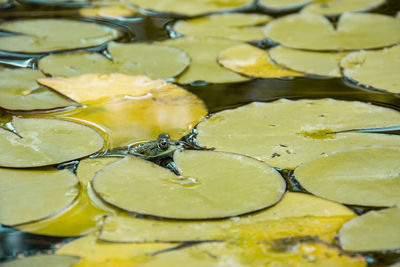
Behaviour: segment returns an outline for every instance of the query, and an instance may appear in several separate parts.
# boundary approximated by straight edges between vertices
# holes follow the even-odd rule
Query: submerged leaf
[[[16,225],[26,223],[43,219],[47,217],[52,216],[71,205],[79,193],[78,186],[78,181],[74,175],[66,170],[61,171],[45,169],[41,170],[21,170],[0,168],[0,223],[6,225]]]
[[[104,168],[97,173],[93,181],[93,187],[100,197],[107,202],[127,211],[167,218],[194,219],[220,218],[238,215],[265,208],[274,204],[280,199],[284,192],[286,186],[284,180],[274,169],[259,161],[242,155],[207,151],[185,151],[175,152],[174,159],[182,175],[177,176],[170,171],[145,160],[133,157],[128,157]]]
[[[216,57],[223,50],[236,45],[241,44],[241,42],[227,39],[207,37],[202,38],[192,37],[184,37],[182,38],[172,39],[161,42],[160,44],[177,47],[187,52],[192,60],[188,69],[177,78],[177,82],[183,84],[187,84],[199,81],[203,81],[213,83],[221,83],[247,81],[249,79],[226,69],[220,66],[217,62]]]
[[[288,15],[275,20],[267,24],[264,30],[264,34],[275,42],[287,47],[300,49],[315,50],[349,50],[379,48],[395,44],[400,42],[400,21],[392,17],[379,14],[365,13],[367,14],[357,13],[345,13],[340,17],[336,29],[328,19],[321,15],[303,12],[305,13]]]
[[[256,14],[234,13],[225,13],[185,20],[179,20],[175,22],[171,30],[180,34],[188,36],[207,37],[217,37],[245,41],[260,40],[265,38],[262,32],[262,25],[272,20],[272,17],[266,15]]]
[[[23,53],[41,53],[45,52],[66,50],[96,46],[118,38],[121,34],[118,30],[105,26],[93,23],[61,19],[29,19],[27,20],[17,20],[6,22],[0,24],[0,29],[3,30],[16,33],[16,35],[0,37],[0,50]]]
[[[339,233],[339,240],[342,248],[351,251],[379,251],[396,249],[400,249],[400,206],[396,206],[394,207],[377,211],[371,211],[344,224]]]
[[[294,49],[286,48],[282,46],[278,46],[269,50],[269,53],[272,60],[278,64],[292,70],[298,71],[309,74],[316,75],[336,77],[341,77],[339,63],[342,58],[347,55],[347,53],[327,52],[317,52],[298,50]]]
[[[51,266],[52,267],[70,267],[76,264],[82,260],[78,257],[73,256],[55,255],[38,255],[34,256],[31,256],[23,258],[13,260],[2,263],[0,263],[1,267],[43,267]]]
[[[224,50],[218,54],[218,62],[226,68],[244,75],[252,77],[270,78],[289,77],[301,76],[303,74],[292,71],[283,68],[275,64],[269,60],[269,56],[267,51],[258,48],[248,44],[241,44]]]
[[[251,6],[254,0],[205,0],[193,0],[189,1],[185,0],[127,0],[126,3],[136,10],[137,9],[142,12],[147,13],[161,12],[162,13],[173,13],[179,15],[196,16],[208,13],[241,9]]]
[[[185,70],[191,62],[186,53],[178,48],[153,44],[137,43],[129,43],[125,44],[112,42],[108,46],[108,51],[113,61],[98,53],[76,52],[68,54],[55,54],[44,57],[39,62],[39,68],[44,72],[53,76],[64,76],[69,77],[76,76],[88,73],[97,73],[108,74],[116,72],[131,75],[146,75],[152,78],[168,78],[177,76]]]
[[[46,77],[39,71],[30,69],[9,69],[5,68],[0,70],[0,107],[7,110],[20,111],[28,111],[47,110],[61,108],[69,106],[76,106],[77,104],[50,90],[40,87],[36,82],[37,79]]]
[[[290,101],[284,99],[269,103],[254,103],[231,110],[219,112],[198,125],[198,140],[201,145],[209,147],[215,147],[217,151],[226,151],[239,153],[260,159],[275,167],[293,169],[300,164],[309,160],[323,153],[328,153],[332,151],[356,146],[377,145],[392,145],[400,141],[400,137],[396,135],[349,132],[335,133],[337,131],[392,126],[400,125],[400,113],[394,110],[356,101],[340,101],[331,99]]]
[[[340,64],[343,69],[344,76],[365,87],[369,88],[371,87],[375,89],[383,90],[394,93],[400,93],[400,71],[399,73],[400,65],[400,46],[393,46],[393,47],[386,49],[374,51],[363,51],[351,53],[340,62]]]
[[[45,118],[15,118],[12,122],[13,127],[16,133],[0,128],[0,149],[7,152],[0,154],[0,166],[19,168],[34,167],[51,165],[68,161],[87,156],[98,151],[103,147],[104,141],[101,135],[96,131],[82,124],[65,120]]]

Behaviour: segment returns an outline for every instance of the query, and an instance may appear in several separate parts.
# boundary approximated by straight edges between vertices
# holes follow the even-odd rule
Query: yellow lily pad
[[[331,241],[338,228],[346,221],[354,217],[354,213],[345,206],[309,195],[298,193],[287,192],[283,197],[281,201],[269,209],[263,210],[257,213],[232,219],[205,221],[180,221],[152,220],[140,218],[136,218],[127,214],[121,214],[117,216],[110,216],[104,222],[98,239],[110,242],[177,242],[237,239],[239,235],[243,238],[255,237],[262,240],[290,236],[300,233],[304,235],[305,233],[321,235],[328,235]],[[261,230],[262,234],[253,234],[251,229]],[[268,224],[268,233],[264,230]],[[238,231],[239,228],[243,228],[242,232]],[[287,231],[281,229],[288,229]]]
[[[88,73],[95,73],[108,74],[116,72],[131,75],[146,75],[155,79],[175,77],[184,71],[190,63],[190,60],[186,53],[178,48],[153,44],[137,43],[129,43],[125,44],[112,42],[108,46],[109,53],[113,59],[112,61],[102,55],[97,53],[81,52],[76,52],[68,54],[55,54],[44,57],[39,62],[39,68],[44,72],[53,76],[60,76],[69,77],[76,76]]]
[[[287,77],[291,77],[302,76],[302,74],[300,73],[283,68],[273,63],[269,58],[268,52],[262,49],[253,46],[248,44],[241,44],[224,50],[218,54],[218,62],[223,66],[228,69],[241,74],[252,77],[271,78]]]
[[[266,38],[263,34],[261,25],[263,25],[272,20],[272,17],[266,15],[258,14],[232,13],[225,13],[221,14],[217,14],[204,17],[176,21],[171,30],[175,32],[186,36],[209,37],[217,37],[245,41],[260,40]]]
[[[37,79],[46,77],[39,71],[30,69],[9,69],[5,68],[0,70],[0,105],[3,109],[15,111],[38,111],[54,109],[72,106],[77,106],[77,103],[71,101],[58,94],[53,91],[39,86],[36,82]]]
[[[77,178],[72,174],[66,170],[61,171],[48,169],[36,170],[21,170],[0,168],[0,182],[1,186],[0,203],[0,223],[11,226],[40,220],[54,215],[70,206],[71,204],[79,194]]]
[[[400,125],[400,113],[394,110],[356,101],[342,101],[330,99],[292,101],[285,99],[269,103],[254,103],[231,110],[223,111],[215,114],[209,119],[198,124],[198,140],[201,145],[209,147],[215,147],[217,151],[233,152],[251,156],[264,161],[275,167],[289,169],[293,169],[299,165],[321,154],[341,149],[358,146],[377,145],[392,145],[399,142],[400,137],[396,135],[351,132],[335,133],[337,131],[392,126]]]
[[[100,150],[104,144],[104,139],[97,131],[82,124],[66,120],[46,118],[16,118],[11,122],[16,133],[0,128],[0,149],[8,152],[0,154],[0,166],[18,168],[35,167],[51,165],[60,163],[84,157]]]
[[[127,0],[125,3],[130,7],[134,9],[144,13],[172,13],[177,15],[196,16],[209,13],[225,11],[232,11],[240,9],[248,8],[253,4],[253,0],[205,0],[194,0],[190,1],[182,0]]]
[[[259,0],[257,4],[258,4],[258,6],[265,10],[272,12],[285,12],[290,11],[301,8],[302,7],[313,1],[314,0]]]
[[[166,218],[187,219],[199,219],[220,218],[234,216],[262,209],[276,203],[283,195],[286,185],[283,179],[274,169],[259,161],[242,155],[227,153],[220,153],[208,151],[184,151],[174,153],[174,159],[182,175],[177,176],[170,171],[152,163],[135,157],[128,157],[104,168],[97,173],[92,183],[95,191],[103,200],[124,210]]]
[[[278,46],[269,50],[269,54],[272,60],[278,64],[292,70],[314,75],[326,76],[335,77],[341,77],[341,74],[339,64],[340,60],[349,53],[327,52],[317,52],[298,50],[294,49],[286,48],[282,46]]]
[[[82,260],[78,257],[73,256],[55,255],[38,255],[34,256],[31,256],[14,260],[8,261],[0,264],[1,267],[24,267],[28,266],[33,267],[44,267],[48,266],[57,267],[70,267],[76,264]]]
[[[250,79],[222,67],[217,63],[216,56],[222,51],[230,47],[240,44],[242,42],[227,39],[207,37],[202,38],[194,37],[184,37],[182,38],[172,39],[161,42],[160,44],[176,47],[181,49],[188,53],[192,60],[188,69],[177,78],[176,82],[183,84],[187,84],[199,81],[203,81],[211,83],[222,83],[246,81]]]
[[[339,233],[339,240],[342,248],[351,251],[377,251],[399,249],[400,247],[400,228],[398,227],[400,223],[400,206],[396,206],[394,207],[377,211],[371,211],[344,224]]]
[[[127,8],[122,2],[115,0],[108,0],[106,1],[102,0],[90,1],[91,7],[86,7],[79,9],[79,14],[84,17],[93,17],[112,18],[131,17],[136,15],[139,13]]]
[[[16,33],[18,35],[8,36],[4,36],[0,38],[0,50],[23,53],[38,53],[58,51],[97,46],[118,38],[121,34],[118,30],[105,26],[93,23],[61,19],[30,19],[26,20],[17,20],[6,22],[0,24],[0,29],[3,30]]]
[[[363,87],[377,89],[395,93],[400,93],[400,79],[399,75],[400,63],[400,46],[393,46],[393,47],[386,49],[374,51],[367,51],[353,52],[341,60],[340,65],[343,69],[343,75],[359,85],[361,84]]]
[[[304,12],[305,13],[294,14],[285,16],[268,23],[264,29],[264,34],[275,42],[287,47],[300,49],[315,50],[350,50],[378,48],[392,45],[400,42],[400,21],[392,17],[379,14],[365,13],[345,13],[340,16],[336,29],[329,20],[322,15]]]
[[[400,189],[400,181],[399,177],[400,169],[400,164],[398,160],[400,156],[400,146],[396,147],[386,147],[361,147],[338,151],[319,157],[305,163],[297,168],[294,173],[296,178],[305,189],[314,194],[327,199],[347,204],[369,206],[386,207],[400,203],[400,196],[398,192]]]
[[[148,243],[146,244],[119,244],[97,241],[95,236],[89,234],[88,236],[80,238],[66,244],[56,251],[56,255],[67,255],[78,256],[82,258],[82,261],[73,267],[129,267],[133,266],[148,259],[148,254],[172,247],[177,245]]]
[[[77,169],[77,175],[79,180],[82,185],[86,186],[91,182],[95,175],[97,171],[121,159],[122,158],[88,158],[80,161],[80,162]]]

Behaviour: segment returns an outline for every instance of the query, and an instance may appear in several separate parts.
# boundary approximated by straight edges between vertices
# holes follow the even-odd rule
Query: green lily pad
[[[259,0],[257,4],[260,7],[271,12],[286,12],[298,9],[304,6],[313,1],[314,0]]]
[[[400,21],[392,17],[379,14],[365,13],[344,13],[339,19],[336,29],[328,19],[321,15],[303,12],[305,13],[294,14],[285,16],[268,23],[264,29],[264,34],[273,41],[287,47],[300,49],[315,50],[353,50],[378,48],[392,45],[400,42]]]
[[[2,263],[0,263],[0,267],[24,267],[28,266],[33,267],[45,267],[49,266],[54,267],[68,267],[72,266],[81,261],[79,257],[74,256],[62,255],[39,255],[33,256],[13,260]]]
[[[400,206],[396,206],[394,207],[377,211],[371,211],[344,224],[339,232],[339,239],[341,247],[346,250],[353,251],[377,251],[399,249],[400,247]]]
[[[56,109],[71,106],[77,106],[78,104],[49,89],[39,86],[36,82],[37,79],[46,77],[39,71],[30,69],[9,69],[5,68],[0,70],[0,107],[7,110],[20,111],[31,111]]]
[[[314,75],[328,76],[333,77],[341,77],[339,63],[342,58],[347,55],[347,53],[331,52],[316,52],[292,49],[281,46],[277,46],[269,50],[269,54],[272,60],[278,64],[292,70]]]
[[[16,35],[0,37],[0,50],[12,52],[25,53],[41,53],[91,47],[98,46],[107,42],[118,38],[121,34],[119,31],[110,27],[93,23],[61,19],[29,19],[25,20],[17,20],[5,22],[0,24],[0,30],[3,30],[16,33]]]
[[[396,147],[374,146],[372,147],[358,147],[345,150],[341,150],[324,155],[305,163],[297,168],[294,173],[296,178],[304,188],[315,195],[345,204],[355,205],[385,207],[400,203],[400,196],[398,192],[400,189],[400,164],[398,160],[400,156],[400,146]]]
[[[376,51],[366,51],[354,52],[350,54],[341,61],[340,65],[343,69],[343,75],[356,83],[364,87],[382,90],[394,93],[400,93],[400,77],[399,73],[400,65],[400,46],[395,46],[390,48]]]
[[[78,180],[73,174],[66,170],[61,171],[52,169],[34,170],[21,170],[0,168],[0,182],[1,186],[0,203],[0,223],[6,225],[12,226],[40,220],[55,215],[69,206],[75,200],[79,193],[78,184]]]
[[[198,125],[198,140],[201,145],[209,147],[215,147],[217,151],[233,152],[251,156],[264,161],[272,166],[287,169],[293,169],[299,165],[323,153],[356,146],[379,145],[391,145],[399,143],[400,136],[396,135],[353,132],[334,133],[337,131],[392,126],[400,125],[400,112],[390,109],[355,101],[340,101],[331,99],[290,101],[285,99],[269,103],[254,103],[231,110],[223,111],[215,114]]]
[[[94,189],[103,200],[122,209],[127,211],[167,218],[188,219],[197,219],[220,218],[234,216],[262,209],[276,203],[282,196],[286,186],[282,177],[272,168],[264,163],[242,155],[227,153],[220,153],[208,151],[184,151],[174,153],[174,160],[181,172],[181,176],[177,176],[170,171],[152,163],[135,157],[129,157],[105,167],[97,173],[92,183]]]
[[[0,128],[0,149],[8,152],[0,154],[0,166],[7,167],[22,168],[44,166],[56,164],[84,157],[100,150],[104,146],[104,141],[102,137],[97,131],[82,124],[70,121],[58,119],[36,118],[23,119],[21,118],[14,118],[12,125],[16,133]]]
[[[231,11],[245,9],[252,6],[254,0],[206,0],[208,1],[200,0],[193,0],[189,1],[185,0],[128,0],[124,2],[130,7],[143,13],[151,13],[151,14],[155,12],[160,13],[172,13],[176,15],[193,16],[198,16],[204,14],[224,11]]]
[[[240,42],[228,39],[207,37],[202,38],[194,37],[184,37],[182,38],[172,39],[160,42],[160,44],[177,47],[188,53],[192,60],[188,69],[179,76],[177,78],[177,82],[183,84],[187,84],[199,81],[203,81],[211,83],[222,83],[246,81],[250,79],[226,69],[219,65],[216,59],[218,54],[225,49],[242,43]]]
[[[226,38],[243,41],[261,40],[265,38],[263,34],[261,25],[263,25],[272,20],[272,17],[266,15],[256,14],[234,13],[225,13],[223,14],[217,14],[204,17],[183,20],[179,20],[173,25],[172,30],[177,33],[188,36],[207,37],[215,37]]]
[[[154,79],[175,77],[184,71],[190,63],[190,59],[185,52],[177,48],[152,44],[134,43],[125,44],[112,42],[108,46],[108,50],[113,59],[112,61],[97,53],[82,52],[78,52],[67,54],[57,54],[46,56],[39,61],[39,68],[44,72],[53,76],[59,76],[70,77],[90,73],[95,73],[108,74],[116,72],[131,75],[146,75]]]

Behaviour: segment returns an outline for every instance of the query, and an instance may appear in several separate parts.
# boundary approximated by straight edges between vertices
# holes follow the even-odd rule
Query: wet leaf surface
[[[371,211],[346,223],[339,231],[339,237],[340,243],[343,249],[353,251],[378,251],[396,249],[400,249],[400,228],[398,227],[400,223],[400,209],[399,205],[394,207],[378,211]]]
[[[10,69],[6,68],[4,69],[0,69],[0,106],[5,109],[16,111],[48,110],[72,106],[77,106],[78,104],[65,98],[51,90],[39,86],[36,82],[37,79],[46,77],[39,71],[30,69]]]
[[[267,51],[261,49],[247,44],[241,44],[224,50],[218,54],[218,62],[223,66],[228,69],[247,76],[252,77],[270,78],[289,77],[293,77],[300,76],[303,74],[283,68],[275,64],[269,59],[269,55]]]
[[[400,64],[400,46],[394,46],[391,48],[373,51],[363,51],[351,53],[341,61],[340,65],[343,69],[344,76],[350,79],[359,85],[368,88],[382,90],[394,93],[400,93],[400,78],[399,74]]]
[[[215,114],[209,119],[200,123],[197,128],[199,132],[198,140],[201,145],[208,147],[214,147],[219,151],[228,151],[251,156],[264,161],[275,167],[289,169],[293,169],[300,164],[309,160],[323,153],[328,153],[332,151],[356,146],[377,145],[390,145],[398,143],[400,137],[396,135],[351,132],[333,133],[337,131],[356,129],[392,126],[400,124],[400,113],[394,110],[354,101],[343,101],[327,99],[319,100],[300,100],[296,101],[280,100],[269,103],[256,102],[239,108],[224,111]]]
[[[94,17],[113,18],[117,18],[131,17],[137,15],[138,13],[132,10],[127,8],[124,4],[119,1],[115,0],[107,0],[105,1],[101,0],[91,1],[92,7],[86,7],[79,10],[80,15],[86,17]]]
[[[66,50],[96,46],[118,38],[121,34],[118,30],[98,24],[71,20],[55,19],[28,19],[26,20],[18,20],[6,22],[0,24],[0,29],[11,32],[16,33],[16,35],[10,36],[5,36],[1,37],[0,50],[23,53],[42,53],[52,51]]]
[[[173,47],[142,43],[130,43],[126,44],[113,42],[108,45],[108,51],[113,61],[98,53],[78,52],[67,54],[62,54],[50,55],[39,60],[39,68],[44,72],[53,76],[59,76],[70,77],[90,73],[110,74],[116,72],[131,75],[146,75],[154,79],[175,77],[184,71],[190,65],[190,59],[185,52],[177,48]]]
[[[368,13],[364,14],[360,13],[345,13],[340,17],[336,27],[324,16],[305,12],[306,13],[293,14],[285,16],[268,23],[264,29],[264,34],[275,42],[287,47],[300,49],[313,50],[349,50],[379,48],[395,44],[400,41],[400,21],[386,15]]]
[[[65,209],[72,203],[79,194],[78,185],[78,181],[74,175],[65,170],[61,171],[48,169],[36,170],[21,170],[0,168],[0,182],[1,186],[0,203],[0,223],[6,225],[16,225],[39,220],[52,216]]]
[[[256,14],[234,13],[225,13],[185,20],[179,20],[175,22],[171,30],[176,33],[187,36],[208,37],[226,38],[243,41],[261,40],[265,38],[262,31],[262,25],[272,20],[272,17],[266,15]]]
[[[0,264],[1,267],[24,267],[28,266],[33,267],[44,267],[48,266],[57,267],[68,267],[73,266],[81,260],[79,257],[70,256],[56,255],[38,255],[36,256],[32,256],[1,263]]]
[[[207,151],[184,151],[174,153],[174,159],[182,175],[177,176],[170,171],[145,160],[133,157],[128,157],[105,168],[97,173],[92,183],[95,191],[105,201],[127,211],[166,218],[181,219],[199,219],[220,218],[238,215],[262,209],[276,203],[282,196],[286,186],[284,180],[274,169],[259,161],[241,155],[226,153],[219,153]]]
[[[0,154],[0,166],[18,168],[35,167],[51,165],[81,158],[98,151],[103,147],[104,141],[101,135],[96,131],[82,124],[66,120],[45,118],[31,118],[27,119],[15,118],[12,122],[13,127],[18,135],[10,131],[0,128],[0,149],[8,152]]]

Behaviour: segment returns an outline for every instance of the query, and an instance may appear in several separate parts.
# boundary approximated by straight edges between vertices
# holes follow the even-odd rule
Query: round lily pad
[[[222,83],[246,81],[250,79],[226,69],[219,65],[216,59],[218,54],[223,50],[236,45],[241,44],[241,42],[227,39],[207,37],[202,38],[198,37],[184,37],[183,38],[171,39],[159,43],[161,44],[176,47],[186,51],[191,58],[191,63],[188,69],[177,78],[177,82],[183,84],[187,84],[199,81],[214,83]]]
[[[197,16],[209,13],[213,13],[215,12],[240,10],[245,9],[252,6],[254,0],[206,0],[208,1],[200,0],[193,0],[189,1],[185,0],[128,0],[124,2],[130,7],[143,13],[148,13],[152,14],[157,13],[166,13],[175,15],[186,16]]]
[[[225,151],[238,153],[251,156],[264,161],[272,166],[287,169],[293,169],[300,164],[312,159],[320,154],[356,146],[379,145],[392,145],[400,142],[400,136],[396,135],[352,132],[334,133],[337,131],[392,126],[400,125],[400,113],[394,110],[356,101],[341,101],[330,99],[292,101],[284,99],[269,103],[254,103],[231,110],[223,111],[215,114],[198,125],[198,140],[201,145],[209,147],[215,147],[217,151]]]
[[[268,23],[264,29],[264,34],[270,39],[284,46],[292,48],[312,50],[350,50],[378,48],[392,45],[400,42],[400,21],[392,17],[379,14],[365,13],[345,13],[340,17],[336,27],[326,18],[322,15],[304,12],[305,13],[294,14],[285,16]]]
[[[242,155],[207,151],[183,151],[174,154],[174,159],[181,172],[181,176],[177,176],[170,171],[152,163],[138,158],[130,157],[124,159],[106,167],[97,173],[93,181],[93,187],[100,197],[107,202],[127,211],[167,218],[186,219],[197,219],[220,218],[234,216],[262,209],[276,203],[281,198],[286,186],[282,177],[272,168],[264,163]]]
[[[262,25],[272,20],[272,17],[266,15],[258,14],[232,13],[226,13],[222,14],[217,14],[204,17],[176,21],[171,29],[173,32],[188,36],[207,37],[217,37],[245,41],[260,40],[265,38],[262,32]]]
[[[400,65],[400,46],[395,46],[390,48],[376,51],[363,51],[351,53],[340,62],[340,65],[343,69],[343,73],[345,77],[362,86],[366,88],[370,88],[382,90],[394,93],[400,93],[400,77],[399,73]]]
[[[297,168],[294,173],[296,178],[305,189],[318,196],[345,204],[382,207],[385,206],[391,206],[400,202],[400,196],[398,192],[400,189],[400,181],[399,177],[400,169],[400,146],[396,147],[386,147],[362,147],[333,152],[322,156],[305,163]]]
[[[371,211],[344,224],[339,232],[339,239],[341,247],[346,250],[353,251],[380,251],[398,249],[400,248],[400,206],[399,206],[377,211]]]
[[[130,17],[137,15],[139,13],[127,8],[121,1],[117,0],[92,0],[89,7],[86,7],[79,9],[79,14],[84,17],[97,17],[117,19],[119,18]]]
[[[77,106],[78,104],[62,96],[51,90],[39,86],[36,82],[37,79],[46,77],[39,71],[30,69],[9,69],[5,68],[0,70],[0,107],[7,110],[18,111],[35,111],[55,109],[71,106]]]
[[[34,256],[26,257],[5,262],[0,264],[1,267],[24,267],[28,266],[33,267],[43,267],[47,266],[58,267],[70,267],[76,264],[82,260],[79,257],[66,255],[38,255]]]
[[[223,66],[228,69],[247,76],[254,77],[269,78],[290,77],[301,76],[302,74],[294,71],[288,70],[277,65],[272,62],[269,58],[268,52],[262,49],[253,46],[248,44],[242,44],[235,46],[231,47],[224,50],[218,54],[218,62]]]
[[[270,12],[286,12],[298,9],[304,6],[313,1],[314,0],[259,0],[257,3],[260,8],[266,10]]]
[[[0,37],[0,50],[12,52],[25,53],[40,53],[67,50],[97,46],[118,38],[121,34],[118,30],[98,24],[64,19],[28,19],[24,20],[16,20],[5,22],[0,24],[0,30],[3,30],[16,33],[16,35]]]
[[[104,141],[101,135],[96,131],[82,124],[70,121],[58,119],[38,118],[30,118],[24,119],[15,117],[12,123],[16,133],[0,128],[0,149],[5,152],[0,154],[0,166],[7,167],[22,168],[44,166],[60,163],[87,156],[98,151],[103,147]]]
[[[113,60],[111,61],[101,54],[85,52],[76,52],[68,54],[57,54],[46,56],[39,61],[39,68],[44,72],[53,76],[62,76],[69,77],[76,76],[88,73],[95,73],[108,74],[116,72],[131,75],[146,75],[152,78],[168,78],[177,76],[185,70],[190,63],[190,59],[185,52],[175,47],[163,46],[154,44],[136,43],[129,43],[125,44],[112,42],[108,46],[108,50]]]
[[[347,55],[347,53],[331,52],[318,52],[299,50],[294,49],[286,48],[282,46],[278,46],[269,50],[269,54],[272,60],[278,64],[292,70],[314,75],[326,76],[335,77],[341,77],[339,63],[342,58]]]
[[[0,199],[0,223],[11,226],[26,223],[43,219],[56,214],[69,206],[75,200],[79,193],[78,187],[79,187],[77,178],[67,170],[60,171],[51,169],[35,170],[21,170],[0,168],[0,185],[1,190]]]

